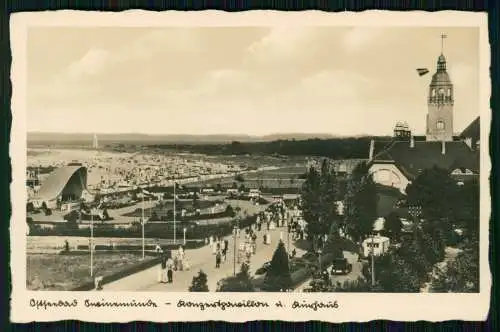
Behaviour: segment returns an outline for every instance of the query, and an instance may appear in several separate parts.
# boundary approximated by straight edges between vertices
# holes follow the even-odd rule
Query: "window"
[[[449,87],[447,90],[447,96],[450,97],[451,97],[451,90]]]
[[[445,126],[444,122],[440,120],[439,120],[436,125],[436,128],[439,130],[444,130]]]
[[[435,97],[436,95],[436,90],[434,89],[432,89],[431,93],[432,97]]]
[[[439,89],[439,97],[443,97],[444,95],[444,89],[440,88],[442,89]]]

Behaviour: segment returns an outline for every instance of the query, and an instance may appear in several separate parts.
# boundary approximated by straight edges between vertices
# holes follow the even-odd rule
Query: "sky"
[[[199,134],[237,134],[264,135],[278,133],[317,133],[339,135],[391,135],[396,121],[406,121],[415,134],[425,133],[428,86],[441,50],[441,34],[445,33],[444,53],[454,88],[454,132],[461,132],[479,113],[479,28],[328,27],[279,26],[275,27],[167,27],[163,28],[121,27],[32,27],[28,29],[27,51],[27,131],[94,133]],[[415,69],[424,67],[431,71],[420,78]]]

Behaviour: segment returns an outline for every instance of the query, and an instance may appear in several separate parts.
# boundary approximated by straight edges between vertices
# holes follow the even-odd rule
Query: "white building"
[[[390,240],[389,238],[378,235],[376,236],[370,237],[364,240],[362,244],[363,252],[364,256],[367,257],[371,255],[373,253],[374,256],[379,256],[384,254],[388,251],[390,244]]]

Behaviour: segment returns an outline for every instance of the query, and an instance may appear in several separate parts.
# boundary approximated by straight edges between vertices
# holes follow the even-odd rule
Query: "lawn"
[[[70,255],[48,254],[27,254],[27,288],[30,290],[42,290],[59,291],[70,290],[78,286],[91,281],[90,272],[90,255]],[[120,271],[131,266],[141,262],[141,255],[129,253],[96,253],[94,256],[94,276],[106,276]],[[151,259],[154,257],[146,257],[146,259]]]

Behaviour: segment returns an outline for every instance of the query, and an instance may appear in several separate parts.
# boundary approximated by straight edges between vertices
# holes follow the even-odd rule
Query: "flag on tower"
[[[427,74],[430,71],[426,68],[418,68],[417,71],[419,75],[419,76],[423,76]]]

